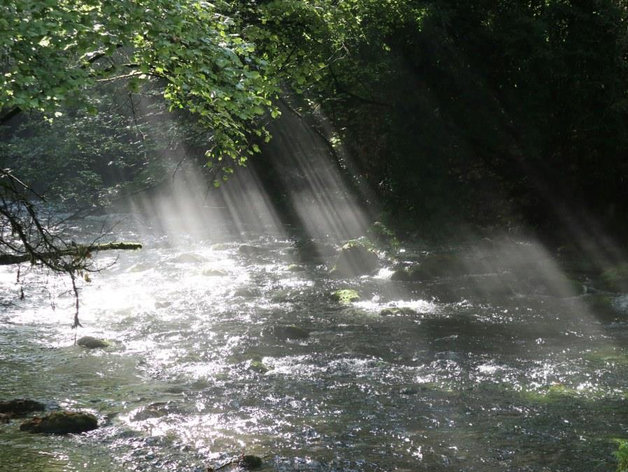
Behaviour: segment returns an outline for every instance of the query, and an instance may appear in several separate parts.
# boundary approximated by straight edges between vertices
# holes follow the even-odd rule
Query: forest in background
[[[289,113],[305,121],[322,139],[349,183],[368,186],[382,205],[384,221],[404,235],[446,237],[461,227],[510,231],[526,228],[568,236],[569,227],[585,225],[590,238],[598,234],[626,234],[628,126],[627,31],[628,4],[614,0],[431,0],[272,0],[215,2],[148,0],[122,5],[96,1],[17,1],[3,4],[0,37],[2,79],[0,160],[3,169],[49,199],[89,208],[106,205],[169,180],[182,158],[197,159],[206,166],[208,181],[219,187],[238,166],[252,161],[266,179],[278,182],[277,172],[299,174],[296,168],[270,166],[264,152],[274,121]]]

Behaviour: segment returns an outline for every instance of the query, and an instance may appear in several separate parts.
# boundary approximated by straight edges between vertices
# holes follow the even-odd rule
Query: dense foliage
[[[66,176],[68,167],[80,179],[74,190],[64,193],[85,194],[116,183],[105,163],[122,168],[119,179],[154,179],[161,166],[148,177],[144,171],[169,144],[150,138],[150,127],[173,119],[146,119],[147,112],[112,111],[105,105],[117,95],[176,110],[177,133],[194,136],[192,148],[207,151],[213,166],[232,172],[226,161],[242,163],[268,140],[265,123],[279,115],[277,103],[289,96],[290,110],[298,112],[334,147],[340,168],[346,170],[351,179],[366,181],[376,190],[392,220],[412,228],[431,223],[438,229],[456,222],[505,226],[527,223],[548,227],[563,215],[579,218],[583,209],[617,229],[628,205],[626,152],[628,148],[626,58],[627,2],[614,0],[543,0],[526,2],[495,0],[235,0],[210,3],[196,0],[146,0],[131,2],[18,0],[1,4],[1,122],[8,124],[3,156],[22,162],[18,167],[37,180],[43,173],[36,135],[53,137],[68,130],[67,144],[45,154],[48,163],[61,163],[63,153],[73,158],[51,170]],[[56,119],[52,125],[26,123],[27,132],[10,119],[20,109]],[[89,148],[80,144],[86,141],[98,144]]]

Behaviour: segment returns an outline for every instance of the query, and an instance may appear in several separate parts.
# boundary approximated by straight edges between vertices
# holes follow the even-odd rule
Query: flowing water
[[[376,275],[334,280],[327,275],[333,256],[294,272],[294,239],[258,230],[237,240],[227,226],[213,228],[211,234],[169,235],[120,229],[120,239],[143,239],[143,251],[98,255],[100,266],[116,263],[81,286],[81,335],[93,335],[110,341],[107,349],[87,350],[74,345],[75,334],[70,328],[73,301],[65,281],[35,273],[25,274],[25,300],[20,300],[15,271],[2,270],[0,326],[0,399],[29,397],[55,407],[89,411],[98,416],[102,428],[84,435],[40,436],[19,432],[19,421],[0,425],[0,471],[71,471],[205,471],[207,466],[218,468],[244,453],[263,457],[263,471],[337,471],[613,471],[615,466],[613,438],[628,437],[628,321],[626,295],[590,293],[565,297],[529,288],[514,270],[484,270],[482,274],[439,277],[421,282],[394,282],[387,267]],[[346,306],[332,300],[329,293],[346,287],[359,291],[362,300]],[[289,339],[280,328],[294,325],[308,332],[308,338]],[[414,310],[382,317],[381,310],[392,307],[409,307]],[[539,249],[520,243],[508,251],[524,251],[525,258]],[[421,260],[425,251],[407,249],[404,258]],[[559,271],[550,259],[541,265]]]

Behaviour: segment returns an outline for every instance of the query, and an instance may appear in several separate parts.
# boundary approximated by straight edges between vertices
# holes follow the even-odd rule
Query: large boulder
[[[342,247],[335,264],[330,274],[339,277],[350,277],[364,275],[370,275],[379,269],[380,265],[378,255],[372,250],[359,243],[351,242]]]
[[[90,431],[98,428],[98,421],[95,416],[87,413],[64,411],[56,411],[42,417],[35,417],[25,422],[20,426],[20,430],[32,433],[51,434],[77,434]]]

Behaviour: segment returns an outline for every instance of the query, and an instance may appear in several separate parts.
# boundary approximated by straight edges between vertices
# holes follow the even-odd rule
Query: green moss
[[[357,291],[350,289],[343,289],[335,291],[332,295],[332,298],[336,301],[340,302],[342,304],[349,304],[360,299],[360,296]]]
[[[621,263],[621,264],[606,270],[601,273],[601,278],[606,288],[619,291],[624,291],[628,289],[628,263]]]
[[[248,368],[249,370],[257,373],[264,374],[270,370],[261,360],[251,360]]]
[[[604,366],[628,366],[628,352],[620,348],[614,347],[609,347],[589,352],[583,357],[595,365]]]
[[[302,272],[306,270],[305,267],[302,266],[297,264],[292,264],[288,266],[287,270],[291,272]]]

